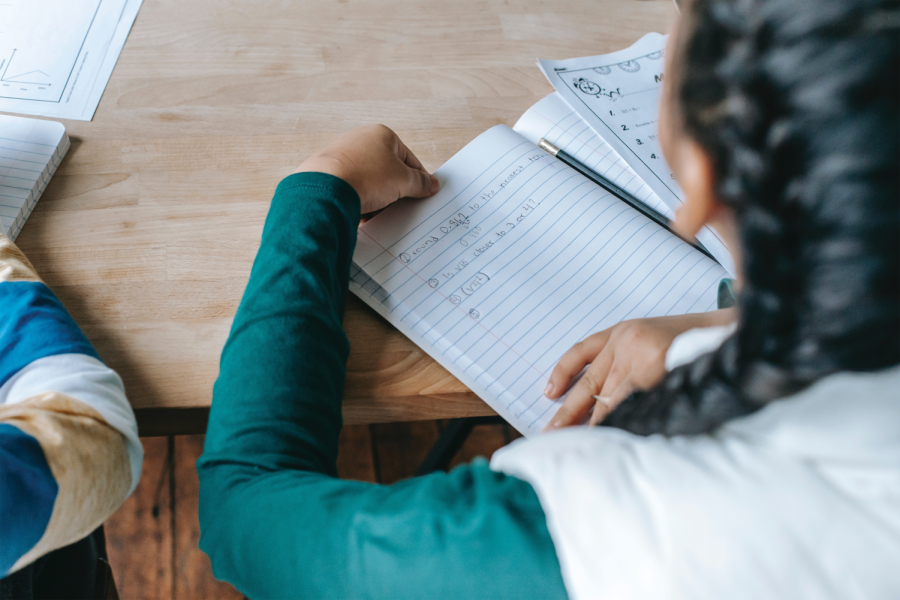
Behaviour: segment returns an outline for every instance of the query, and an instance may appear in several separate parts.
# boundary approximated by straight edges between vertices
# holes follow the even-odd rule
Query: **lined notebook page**
[[[443,188],[432,199],[400,201],[360,227],[351,273],[351,290],[446,368],[526,436],[540,431],[562,403],[546,399],[542,393],[552,368],[563,353],[581,339],[625,319],[715,309],[718,283],[726,274],[723,268],[507,127],[498,125],[481,135],[436,172]]]
[[[512,129],[537,145],[540,138],[544,138],[577,159],[582,164],[602,175],[669,219],[674,218],[674,214],[668,206],[603,138],[599,136],[581,116],[566,103],[567,102],[556,92],[544,98],[527,110]]]
[[[670,209],[670,213],[681,208],[683,195],[664,159],[658,135],[658,117],[662,86],[666,37],[657,33],[648,33],[630,47],[610,54],[556,61],[539,60],[538,65],[562,99],[573,110],[621,157]],[[704,227],[696,237],[731,274],[736,272],[733,260],[723,239],[712,228]]]
[[[667,203],[662,200],[616,150],[599,135],[592,126],[573,109],[559,93],[555,92],[535,104],[524,113],[513,129],[535,144],[543,137],[571,155],[585,165],[627,190],[644,203],[670,219],[674,219],[674,213]],[[698,238],[729,272],[734,272],[733,260],[727,248],[716,233],[707,226],[698,233]]]
[[[70,145],[64,126],[55,122],[0,115],[0,232],[15,240],[62,160]]]

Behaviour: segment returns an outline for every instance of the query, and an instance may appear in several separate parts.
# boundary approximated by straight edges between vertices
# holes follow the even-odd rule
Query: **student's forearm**
[[[352,188],[341,180],[327,175],[306,173],[287,177],[279,186],[273,200],[251,276],[222,355],[202,464],[217,460],[235,460],[265,469],[294,469],[334,475],[338,436],[341,425],[341,399],[349,344],[340,323],[347,294],[346,278],[354,246],[359,213],[359,200]]]
[[[341,180],[323,174],[307,173],[286,178],[276,192],[250,279],[222,357],[220,377],[216,383],[204,454],[199,461],[201,548],[211,555],[215,576],[231,582],[250,597],[470,598],[507,596],[564,597],[559,567],[540,504],[528,483],[493,471],[483,463],[389,487],[334,479],[337,438],[341,424],[340,405],[349,343],[340,324],[360,209],[354,191]]]

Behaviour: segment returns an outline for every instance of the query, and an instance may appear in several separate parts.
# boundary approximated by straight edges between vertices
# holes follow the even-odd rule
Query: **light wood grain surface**
[[[441,1],[145,0],[92,123],[64,120],[73,145],[17,241],[46,281],[55,290],[109,365],[121,372],[144,436],[202,431],[221,352],[255,256],[268,206],[276,184],[313,151],[347,129],[381,122],[396,130],[429,169],[435,169],[485,129],[500,123],[512,125],[526,108],[553,90],[535,66],[536,57],[556,59],[603,53],[626,47],[648,31],[665,31],[676,11],[670,0]],[[344,323],[351,342],[344,410],[347,424],[491,414],[491,410],[462,384],[357,299],[351,298]]]

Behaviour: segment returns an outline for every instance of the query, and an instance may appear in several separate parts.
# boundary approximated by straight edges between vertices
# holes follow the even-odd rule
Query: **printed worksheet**
[[[0,5],[0,111],[83,120],[91,120],[143,0],[1,0]]]
[[[561,355],[582,338],[626,319],[714,310],[717,305],[717,287],[727,271],[711,259],[506,126],[497,126],[480,135],[435,173],[443,186],[436,196],[423,200],[402,199],[360,227],[349,289],[446,368],[526,436],[540,432],[562,404],[542,395],[549,375]]]
[[[650,32],[629,48],[609,54],[556,61],[538,60],[539,66],[562,98],[589,126],[593,132],[614,150],[637,175],[670,209],[668,215],[677,212],[683,201],[683,194],[663,156],[658,137],[658,115],[662,87],[666,36]],[[705,227],[696,237],[730,273],[735,273],[733,261],[725,243],[714,230]]]
[[[536,144],[543,137],[592,170],[605,177],[630,193],[645,204],[670,219],[674,218],[674,213],[629,165],[613,147],[609,144],[556,92],[544,98],[527,110],[512,129]]]
[[[523,113],[513,128],[527,140],[536,144],[543,138],[568,154],[593,171],[605,177],[651,208],[672,219],[675,215],[669,207],[603,138],[556,92],[543,99]]]

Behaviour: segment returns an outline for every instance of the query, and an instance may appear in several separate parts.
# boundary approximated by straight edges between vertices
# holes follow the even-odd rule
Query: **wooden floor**
[[[204,435],[143,438],[145,457],[142,479],[136,491],[105,525],[108,551],[120,597],[124,600],[163,599],[181,600],[210,599],[224,600],[241,599],[242,595],[229,585],[214,579],[208,558],[198,547],[198,480],[195,465],[202,451]],[[347,426],[342,430],[337,470],[342,478],[389,484],[411,476],[437,438],[445,421],[421,421],[410,423]],[[454,465],[469,461],[476,456],[490,457],[495,450],[518,437],[518,433],[507,424],[477,425],[454,460]]]

